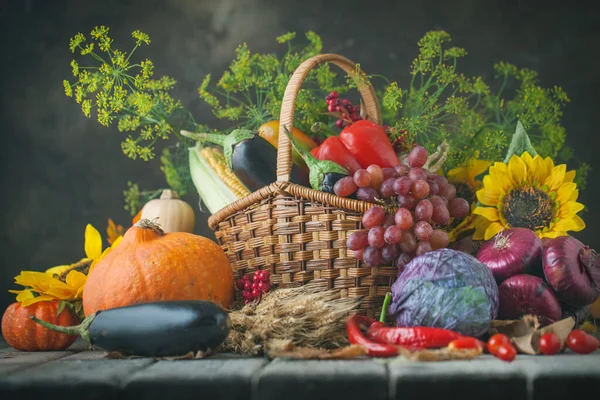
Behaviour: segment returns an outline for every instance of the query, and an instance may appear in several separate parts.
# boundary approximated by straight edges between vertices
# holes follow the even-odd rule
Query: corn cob
[[[248,190],[231,170],[227,166],[224,155],[220,149],[211,147],[204,147],[201,151],[201,155],[207,160],[210,166],[217,175],[234,194],[237,198],[241,198],[250,194],[249,190]]]
[[[195,146],[188,148],[189,152],[189,158],[190,172],[194,185],[197,190],[202,203],[203,203],[212,215],[217,211],[237,200],[238,198],[233,192],[219,177],[209,164],[205,158],[201,153],[202,147],[198,142]]]

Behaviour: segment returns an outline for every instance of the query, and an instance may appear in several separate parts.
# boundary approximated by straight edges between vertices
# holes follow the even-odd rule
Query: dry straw
[[[356,310],[359,300],[347,297],[341,297],[339,291],[323,291],[305,286],[299,288],[289,289],[279,289],[266,294],[259,304],[251,303],[237,311],[233,311],[229,314],[232,322],[231,332],[224,344],[224,351],[252,355],[267,353],[271,350],[284,348],[290,345],[318,349],[335,349],[349,345],[345,330],[345,321]]]

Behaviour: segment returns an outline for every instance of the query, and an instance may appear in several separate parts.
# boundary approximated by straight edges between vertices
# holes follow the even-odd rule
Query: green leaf
[[[516,131],[513,136],[508,150],[505,158],[503,163],[507,163],[513,155],[521,156],[524,152],[528,152],[533,158],[538,154],[533,147],[527,134],[520,120],[517,123]]]
[[[249,130],[243,129],[235,129],[229,134],[225,138],[223,146],[223,151],[225,159],[229,169],[233,170],[232,163],[233,147],[243,140],[250,139],[254,138],[255,135]]]
[[[321,190],[323,180],[326,173],[337,173],[345,175],[348,175],[348,171],[337,163],[329,160],[319,160],[308,151],[298,144],[295,138],[290,133],[286,126],[284,130],[294,148],[303,158],[309,168],[309,179],[311,186],[314,190]]]
[[[68,303],[64,300],[61,300],[58,302],[58,306],[56,316],[60,315],[65,308],[65,307],[67,304]]]

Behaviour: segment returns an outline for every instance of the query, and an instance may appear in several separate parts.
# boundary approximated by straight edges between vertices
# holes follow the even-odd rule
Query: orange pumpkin
[[[154,301],[185,300],[205,300],[214,302],[227,309],[233,300],[234,277],[231,265],[225,253],[216,243],[205,237],[185,232],[163,232],[160,226],[146,219],[142,219],[127,231],[118,245],[99,261],[89,274],[83,292],[83,307],[85,316],[101,310]]]
[[[57,332],[44,327],[30,319],[28,315],[33,315],[39,319],[46,321],[55,325],[66,326],[72,326],[80,323],[79,319],[66,307],[57,317],[58,305],[58,300],[52,301],[41,301],[24,307],[18,302],[12,303],[5,311],[2,318],[2,334],[7,344],[17,350],[26,351],[56,351],[63,350],[71,346],[78,336],[76,335],[69,335]]]

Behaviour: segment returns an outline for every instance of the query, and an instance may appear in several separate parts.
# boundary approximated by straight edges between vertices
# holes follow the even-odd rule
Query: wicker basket
[[[372,207],[372,203],[340,197],[289,182],[292,165],[292,147],[284,129],[292,130],[296,98],[304,79],[311,70],[323,62],[333,63],[349,74],[355,73],[355,64],[346,58],[335,54],[321,54],[304,61],[296,70],[287,85],[280,114],[280,129],[277,159],[277,181],[232,203],[212,215],[208,221],[210,228],[214,230],[216,238],[230,259],[236,278],[260,269],[266,269],[270,272],[272,285],[283,288],[308,285],[325,290],[339,290],[342,297],[359,297],[359,313],[372,317],[379,315],[384,297],[396,277],[396,269],[390,266],[370,267],[354,259],[352,252],[346,248],[346,239],[354,231],[363,228],[361,221],[363,212]],[[360,92],[370,120],[380,124],[380,109],[373,89],[369,82]]]

